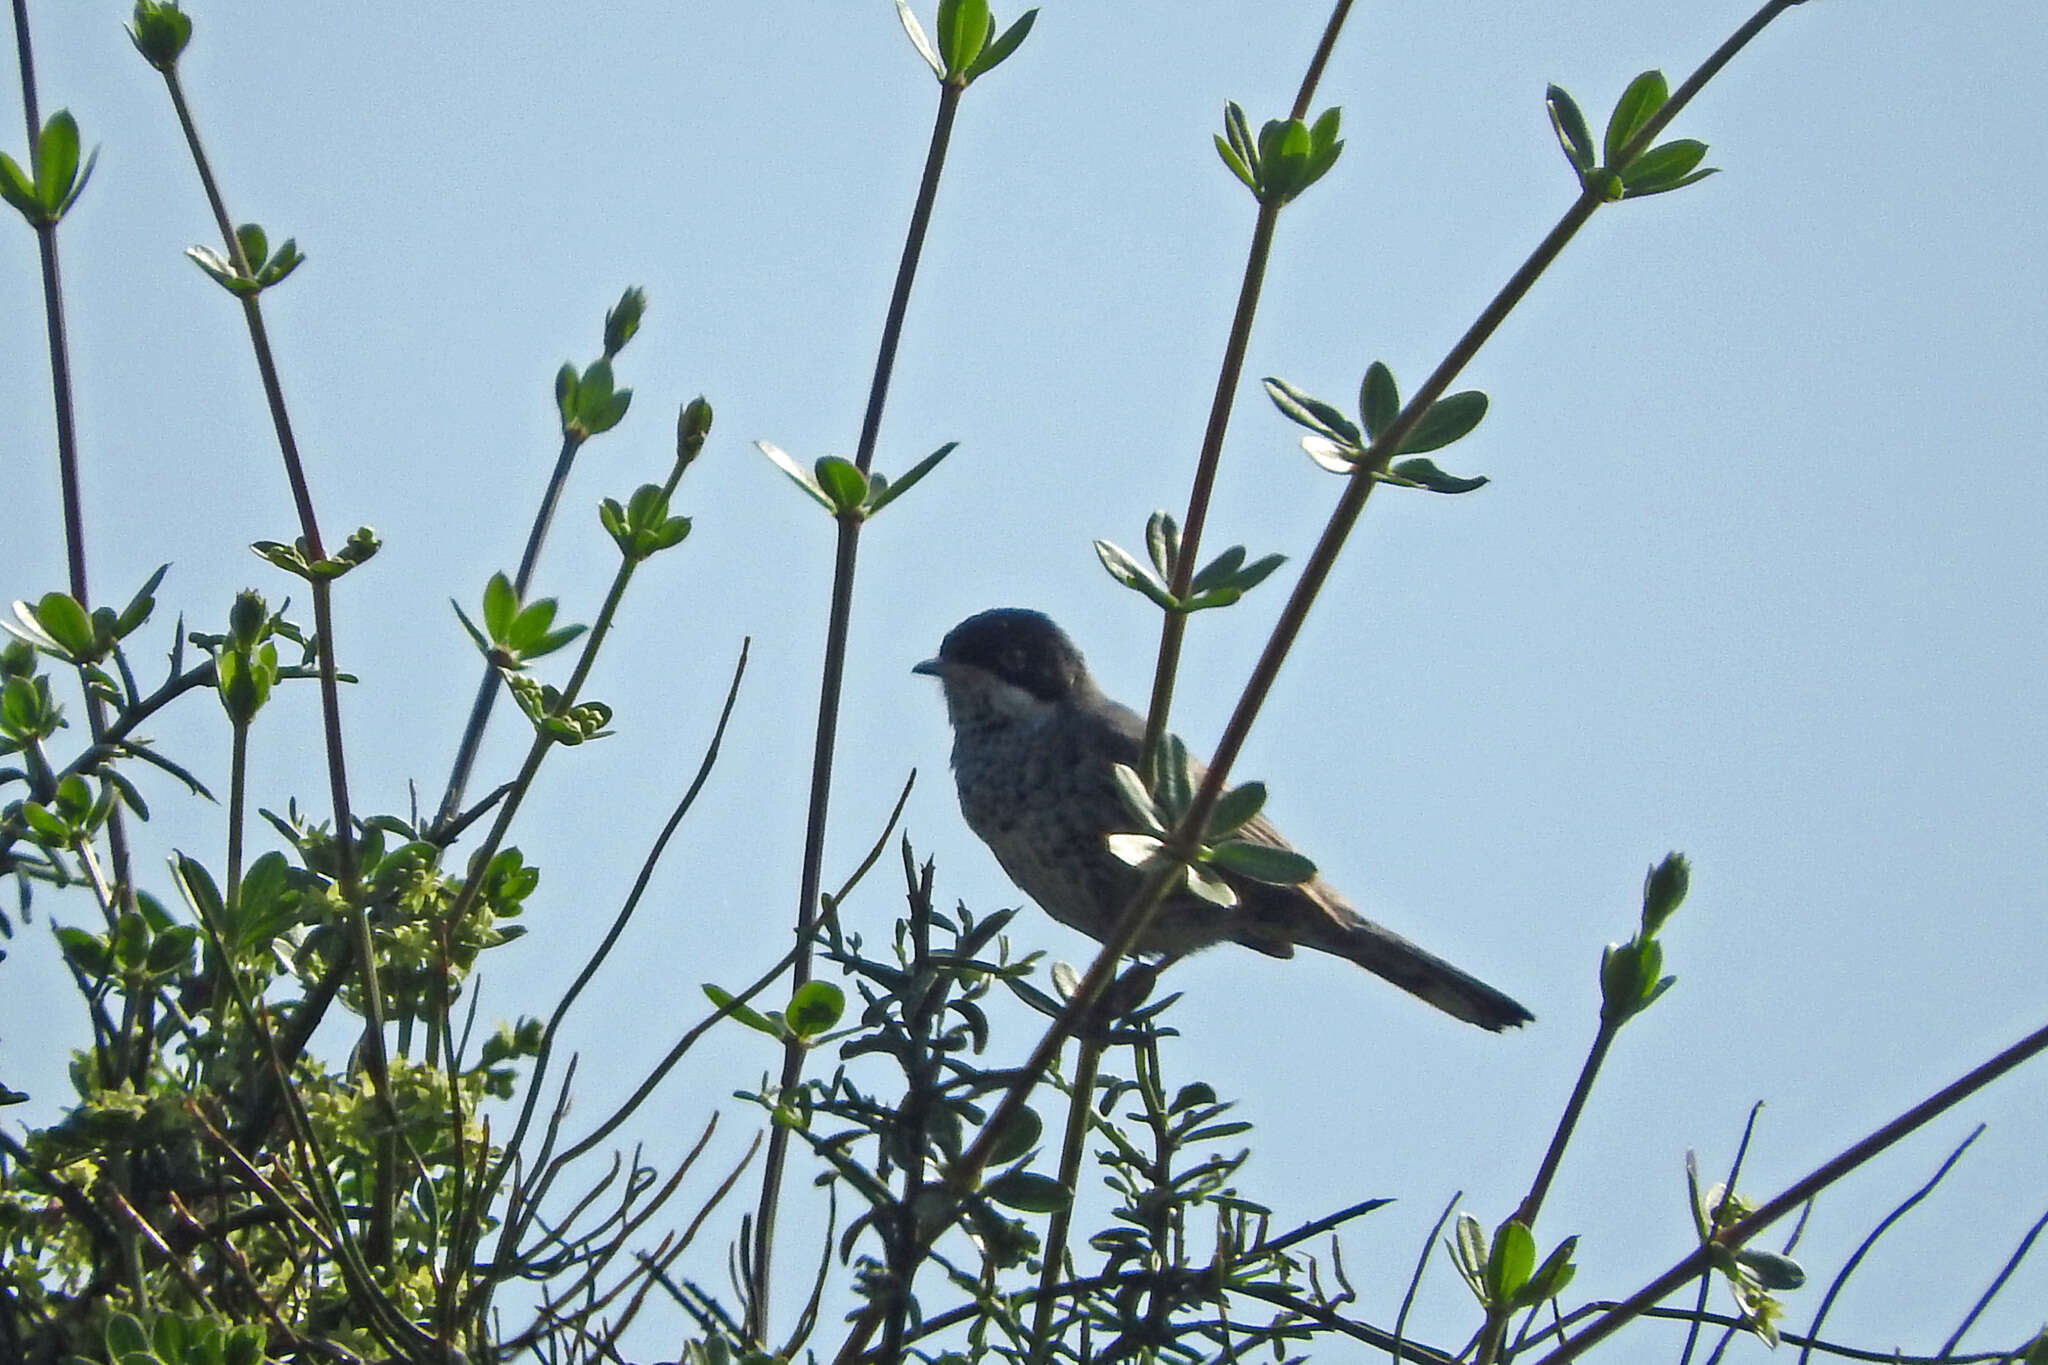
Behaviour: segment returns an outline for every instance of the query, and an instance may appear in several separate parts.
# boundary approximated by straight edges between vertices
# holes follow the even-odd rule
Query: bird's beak
[[[938,658],[932,658],[920,662],[913,666],[912,672],[937,677],[944,677],[944,666]]]

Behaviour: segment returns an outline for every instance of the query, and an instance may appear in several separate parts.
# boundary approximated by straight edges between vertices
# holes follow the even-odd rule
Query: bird
[[[1109,835],[1137,827],[1116,784],[1115,765],[1139,766],[1145,724],[1142,716],[1104,695],[1069,636],[1042,612],[1008,606],[979,612],[947,632],[937,654],[911,670],[940,680],[953,736],[951,760],[962,815],[1015,884],[1055,919],[1100,941],[1108,940],[1144,874],[1109,850]],[[1182,887],[1169,894],[1133,952],[1169,961],[1228,940],[1279,959],[1304,946],[1349,960],[1456,1018],[1495,1032],[1532,1021],[1531,1013],[1511,997],[1360,914],[1319,875],[1291,886],[1266,883],[1216,868],[1239,902],[1226,907]],[[1291,850],[1291,846],[1264,816],[1256,816],[1232,837]],[[1199,783],[1206,768],[1191,760],[1191,779]]]

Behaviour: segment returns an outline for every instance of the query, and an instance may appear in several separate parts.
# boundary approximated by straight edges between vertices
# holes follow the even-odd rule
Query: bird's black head
[[[916,665],[915,671],[944,677],[950,669],[977,669],[1044,702],[1059,703],[1087,685],[1088,675],[1082,656],[1071,640],[1052,620],[1040,612],[1016,607],[987,610],[963,621],[946,635],[936,658]]]

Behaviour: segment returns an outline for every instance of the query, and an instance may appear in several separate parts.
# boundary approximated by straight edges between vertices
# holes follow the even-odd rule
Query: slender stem
[[[238,922],[232,911],[239,901],[244,857],[246,794],[249,724],[246,720],[234,720],[231,726],[231,742],[227,831],[225,902],[230,911],[229,923]]]
[[[1351,0],[1337,0],[1317,48],[1311,59],[1290,111],[1290,119],[1306,120],[1313,97],[1351,7]]]
[[[809,981],[839,711],[861,520],[857,513],[839,517],[825,654],[823,663],[795,932],[794,985]],[[942,82],[938,109],[883,328],[854,461],[864,475],[871,470],[897,349],[964,85]],[[767,1341],[774,1235],[789,1141],[788,1131],[777,1125],[770,1130],[753,1230],[753,1263],[747,1268],[749,1284],[747,1334],[752,1341]],[[779,1092],[791,1091],[800,1082],[806,1050],[794,1040],[785,1046],[778,1082]]]
[[[498,669],[487,663],[460,742],[446,790],[432,824],[438,833],[456,816],[500,688]],[[572,431],[564,433],[562,446],[539,504],[513,584],[515,599],[525,602],[540,550],[545,539],[575,457],[587,437]]]
[[[92,607],[88,579],[78,440],[56,222],[36,224],[44,298],[65,541],[69,595],[89,613]],[[25,0],[14,0],[13,12],[24,113],[30,149],[39,147],[41,126],[34,73],[33,47]],[[133,908],[133,881],[124,814],[117,803],[108,819],[108,836],[116,903],[123,908]],[[80,677],[91,735],[97,744],[107,732],[106,710],[100,696]]]
[[[68,589],[73,599],[90,612],[78,447],[56,223],[41,223],[36,228],[44,289],[46,326],[50,359],[61,493],[66,542]],[[97,697],[88,692],[88,705],[96,712],[100,709]]]
[[[1078,1189],[1078,1175],[1093,1111],[1093,1094],[1103,1048],[1094,1037],[1084,1037],[1080,1043],[1071,1090],[1068,1120],[1064,1136],[1058,1181],[1069,1197],[1051,1216],[1042,1254],[1042,1267],[1030,1339],[1032,1359],[1045,1362],[1050,1356],[1052,1318],[1059,1299],[1052,1292],[1065,1268],[1067,1243],[1071,1232],[1073,1201]]]
[[[571,1008],[608,957],[636,911],[671,838],[696,801],[716,761],[746,667],[750,642],[744,642],[717,724],[694,777],[643,860],[642,868],[611,926],[556,1005],[543,1032],[527,1087],[527,1093],[511,1136],[489,1174],[481,1180],[476,1197],[477,1208],[488,1208],[518,1158],[533,1118],[559,1030]],[[521,1229],[521,1220],[508,1217],[499,1244],[498,1261],[507,1261]],[[446,1275],[455,1274],[457,1248],[451,1246]]]
[[[26,0],[13,0],[12,6],[23,100],[23,109],[27,130],[27,144],[31,151],[38,146],[41,125],[34,71],[33,55]]]
[[[855,457],[856,464],[865,474],[871,469],[881,421],[912,286],[919,263],[959,103],[966,86],[944,82],[923,171],[880,340],[875,370]]]
[[[367,915],[361,903],[341,716],[331,578],[313,577],[309,581],[313,607],[324,745],[332,813],[336,884],[352,927],[351,949],[360,980],[365,1019],[359,1054],[377,1100],[391,1128],[377,1142],[377,1175],[369,1222],[368,1255],[375,1265],[388,1262],[396,1200],[398,1123],[390,1086],[381,995]],[[297,518],[304,555],[315,564],[326,558],[313,500],[256,291],[239,298]],[[233,227],[174,65],[162,67],[166,86],[225,248],[238,274],[246,278],[254,273]]]
[[[943,1181],[956,1194],[974,1189],[1000,1136],[1006,1132],[1078,1023],[1093,1010],[1116,975],[1117,965],[1152,921],[1169,885],[1183,873],[1182,865],[1163,859],[1147,874],[1133,902],[1123,913],[1118,927],[1076,987],[1061,1015],[1051,1024],[965,1152],[947,1170]],[[850,1365],[866,1353],[867,1345],[880,1321],[875,1305],[857,1316],[835,1359],[836,1365]],[[944,1227],[946,1220],[934,1220],[933,1228]]]
[[[928,1130],[933,1097],[940,1087],[940,1065],[934,1023],[945,1002],[946,989],[935,983],[922,991],[904,1011],[903,1027],[912,1044],[902,1056],[907,1083],[898,1121],[910,1140],[902,1174],[902,1191],[885,1247],[889,1277],[888,1311],[882,1331],[885,1357],[900,1360],[910,1315],[915,1276],[924,1259],[919,1227],[931,1140]],[[912,954],[908,973],[912,980],[932,980],[930,930],[933,864],[928,861],[912,882],[908,895],[912,932]],[[908,840],[902,848],[907,872],[914,871]],[[886,1162],[888,1146],[886,1138],[880,1145]]]
[[[1604,200],[1595,189],[1586,189],[1485,308],[1393,422],[1375,440],[1352,477],[1284,609],[1217,746],[1212,764],[1190,811],[1191,828],[1199,830],[1195,817],[1205,820],[1295,638],[1373,488],[1372,472],[1382,469],[1421,418],[1464,369]],[[1769,0],[1680,86],[1616,158],[1622,165],[1641,153],[1714,75],[1780,13],[1803,0]]]
[[[1879,1240],[1901,1219],[1928,1196],[1943,1181],[1969,1148],[1984,1133],[1986,1126],[1980,1122],[1950,1154],[1931,1178],[1887,1213],[1857,1246],[1834,1277],[1816,1310],[1807,1331],[1809,1337],[1817,1338],[1840,1292]],[[1795,1365],[1808,1365],[1815,1348],[1810,1344],[1802,1348]]]
[[[1222,362],[1181,531],[1181,546],[1170,576],[1170,590],[1176,598],[1188,595],[1231,413],[1283,201],[1261,202]],[[1187,618],[1184,612],[1165,613],[1141,755],[1144,775],[1150,782],[1152,757],[1167,729]],[[1351,7],[1351,0],[1337,0],[1299,87],[1289,117],[1303,120]]]
[[[358,888],[353,829],[340,715],[335,642],[331,606],[331,580],[315,578],[310,583],[314,610],[324,737],[333,814],[337,881],[345,898],[353,899]],[[257,293],[240,298],[267,405],[309,560],[326,558],[316,514]],[[162,69],[166,87],[225,248],[237,271],[245,276],[252,273],[204,149],[175,65]],[[381,1054],[382,1037],[365,1040],[367,1051]]]
[[[558,742],[549,734],[537,730],[527,755],[478,850],[471,857],[471,866],[481,870],[502,845],[544,758]],[[592,625],[572,674],[562,688],[556,711],[565,712],[574,706],[600,647],[610,628],[638,562],[624,558]],[[482,887],[482,877],[470,876],[442,917],[452,922],[459,921],[475,903]]]
[[[2048,1213],[2044,1213],[2029,1229],[2005,1264],[1991,1281],[1937,1353],[1943,1360],[1953,1356],[1961,1341],[1983,1312],[1997,1296],[2026,1257],[2035,1241],[2048,1226]]]
[[[2048,1025],[2028,1035],[1842,1151],[1712,1238],[1714,1248],[1732,1251],[1825,1188],[2021,1064],[2048,1049]],[[1541,1360],[1538,1365],[1561,1365],[1576,1358],[1712,1265],[1712,1248],[1704,1245],[1683,1258],[1634,1295],[1619,1304]]]
[[[1177,598],[1185,598],[1190,590],[1224,440],[1226,436],[1282,203],[1261,202],[1248,252],[1237,303],[1218,376],[1171,576],[1170,591]],[[1140,751],[1149,781],[1152,757],[1167,729],[1187,613],[1168,610],[1164,618],[1145,735]]]
[[[1528,1194],[1517,1209],[1514,1218],[1533,1231],[1537,1217],[1594,1082],[1614,1039],[1618,1035],[1620,1024],[1603,1017],[1586,1059]]]
[[[243,718],[231,721],[231,742],[227,828],[226,877],[223,895],[228,925],[239,925],[244,853],[249,722]],[[230,995],[225,978],[227,973],[236,970],[236,964],[218,953],[209,941],[207,951],[212,960],[215,976],[210,1010],[216,1035],[224,1036]]]
[[[277,1041],[283,1066],[288,1069],[298,1058],[353,966],[355,955],[354,941],[344,937],[326,973],[305,996]],[[506,786],[494,821],[479,852],[471,856],[472,866],[483,867],[502,843],[554,740],[537,733],[518,774]],[[595,662],[597,651],[607,636],[636,562],[624,559],[592,627],[584,639],[582,652],[558,704],[564,711],[574,704]],[[246,1151],[261,1142],[275,1117],[277,1096],[273,1090],[254,1106],[236,1136],[237,1146]],[[470,876],[443,917],[453,923],[473,906],[481,888],[480,879]],[[696,451],[680,451],[663,489],[671,495]]]
[[[50,358],[70,596],[90,612],[84,541],[84,521],[79,480],[77,439],[55,222],[36,223]],[[14,0],[13,11],[19,70],[32,174],[41,131],[31,36],[25,0]],[[88,690],[88,706],[97,713],[97,701]]]
[[[91,612],[77,438],[56,221],[36,223],[44,299],[70,596],[87,612]],[[80,852],[106,913],[133,908],[133,878],[124,818],[118,802],[108,815],[107,830],[113,877],[110,888],[99,874],[88,843],[81,841]],[[25,0],[15,0],[12,7],[32,173],[39,173],[41,123],[34,74],[33,46]],[[137,998],[130,992],[125,1000],[120,1034],[109,1050],[100,1053],[103,1078],[110,1084],[140,1064],[147,1051],[134,1036],[139,1013]],[[115,1229],[115,1237],[138,1311],[148,1305],[139,1244],[131,1226]],[[81,684],[90,731],[96,746],[106,732],[106,708],[80,666]],[[130,1163],[124,1158],[108,1163],[116,1198],[132,1188]]]

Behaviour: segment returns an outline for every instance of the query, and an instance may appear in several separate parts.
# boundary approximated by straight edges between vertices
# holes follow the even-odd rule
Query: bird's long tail
[[[1495,1032],[1532,1021],[1533,1015],[1516,1000],[1386,928],[1351,912],[1341,920],[1318,925],[1297,940],[1302,944],[1347,959],[1455,1017]]]

